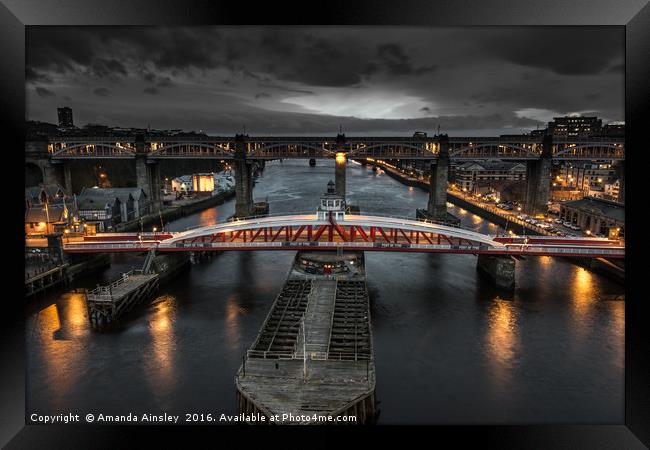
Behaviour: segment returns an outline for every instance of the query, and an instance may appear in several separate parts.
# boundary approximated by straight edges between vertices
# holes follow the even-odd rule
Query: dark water
[[[377,373],[377,392],[381,410],[380,423],[599,423],[624,421],[624,301],[605,300],[604,296],[624,293],[624,287],[563,260],[546,257],[517,262],[516,291],[509,295],[496,290],[476,272],[476,257],[467,255],[406,254],[368,252],[366,256]],[[158,297],[126,318],[118,329],[106,334],[90,330],[82,294],[70,292],[34,301],[26,323],[27,361],[27,411],[41,414],[74,413],[235,413],[234,376],[246,348],[252,343],[292,263],[295,252],[223,253],[209,262],[197,265],[161,289]],[[306,160],[268,164],[255,189],[255,200],[269,200],[272,213],[312,210],[333,173],[333,162],[318,162],[318,167],[309,167]],[[348,201],[361,207],[363,212],[414,216],[414,208],[426,206],[426,192],[406,187],[384,175],[353,163],[348,169]],[[175,230],[224,220],[235,211],[233,201],[169,224]],[[120,254],[103,274],[72,287],[90,286],[116,277],[119,273],[141,263],[140,257]],[[450,208],[469,227],[495,234],[497,227],[464,210]]]

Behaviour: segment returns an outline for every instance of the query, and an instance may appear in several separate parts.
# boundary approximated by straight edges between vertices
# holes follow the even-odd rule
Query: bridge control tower
[[[339,194],[336,190],[335,183],[330,180],[327,186],[328,186],[327,192],[321,197],[317,212],[318,220],[329,220],[330,217],[336,221],[345,219],[346,202],[344,197]]]

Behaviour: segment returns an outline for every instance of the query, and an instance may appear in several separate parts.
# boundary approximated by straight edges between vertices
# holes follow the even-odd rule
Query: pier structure
[[[247,151],[246,146],[246,136],[242,134],[235,135],[234,161],[235,177],[235,192],[236,196],[235,209],[235,217],[241,218],[253,215],[254,208],[253,195],[253,176],[252,161],[248,160],[246,156]]]
[[[335,179],[336,193],[345,199],[346,195],[346,179],[347,161],[348,157],[347,152],[345,149],[345,144],[346,140],[344,134],[338,133],[336,140],[335,172]]]
[[[85,293],[88,315],[92,326],[100,329],[113,323],[125,313],[151,295],[158,287],[158,273],[145,273],[141,270],[131,270],[107,286],[99,286]]]
[[[53,267],[25,278],[25,297],[29,297],[33,295],[46,290],[51,287],[66,283],[66,270],[70,264],[64,263]]]
[[[99,286],[89,291],[85,289],[85,298],[89,319],[93,328],[101,329],[114,323],[124,314],[149,297],[158,289],[160,278],[154,269],[156,262],[155,250],[151,249],[147,254],[141,269],[129,271],[107,286]]]
[[[369,309],[369,303],[362,252],[342,253],[323,252],[306,254],[298,252],[295,262],[282,290],[276,298],[256,340],[246,354],[242,365],[236,375],[237,401],[239,413],[264,415],[269,421],[274,416],[280,420],[268,423],[294,424],[373,424],[378,414],[375,396],[375,372]]]
[[[515,289],[515,281],[516,267],[514,257],[508,256],[478,255],[477,264],[477,269],[482,273],[498,288],[509,290]]]
[[[416,218],[425,219],[447,224],[452,226],[456,226],[460,224],[460,219],[447,211],[447,192],[450,166],[449,143],[448,135],[444,134],[439,136],[439,147],[437,160],[431,161],[430,166],[429,197],[426,209],[416,209]]]
[[[152,212],[158,212],[162,206],[162,201],[160,191],[162,185],[158,161],[148,157],[149,150],[146,148],[144,135],[138,134],[135,138],[135,153],[136,183],[137,187],[143,189],[147,197],[151,201]]]
[[[542,146],[542,152],[538,159],[526,161],[526,186],[525,209],[531,216],[540,213],[545,213],[547,210],[550,191],[552,163],[553,143],[552,136],[548,135],[543,137]]]

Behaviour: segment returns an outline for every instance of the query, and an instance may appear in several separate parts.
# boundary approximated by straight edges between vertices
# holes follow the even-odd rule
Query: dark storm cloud
[[[50,83],[53,81],[51,77],[46,74],[37,71],[30,67],[26,67],[25,75],[25,79],[27,83],[32,83],[36,82],[45,83]]]
[[[99,27],[95,28],[53,27],[31,27],[27,33],[26,44],[28,51],[26,57],[26,65],[33,69],[37,68],[50,70],[59,73],[75,72],[84,67],[96,76],[126,76],[128,72],[125,66],[120,61],[127,58],[142,62],[151,62],[157,69],[187,69],[193,67],[201,69],[217,67],[218,63],[214,51],[218,46],[218,33],[214,30],[153,28],[149,27]]]
[[[174,87],[175,85],[169,77],[160,77],[156,84],[159,87]]]
[[[439,120],[451,129],[489,130],[536,126],[552,115],[589,111],[609,120],[623,120],[623,32],[612,28],[502,28],[294,27],[39,27],[26,29],[26,81],[61,97],[75,98],[75,120],[97,122],[99,117],[127,127],[144,117],[155,127],[198,129],[221,131],[240,130],[242,122],[257,132],[322,132],[338,129],[339,122],[353,130],[407,132],[417,129],[435,130]],[[35,88],[27,91],[30,117],[52,121],[52,101]]]
[[[87,29],[74,29],[67,27],[28,27],[26,35],[26,63],[27,67],[53,71],[58,73],[62,73],[74,70],[74,65],[89,66],[92,62],[95,51],[96,36]]]
[[[295,93],[307,95],[314,95],[314,92],[312,91],[301,89],[295,89],[289,88],[275,84],[261,83],[259,83],[258,86],[261,87],[273,89],[278,90],[284,92]]]
[[[41,97],[49,97],[57,95],[52,91],[48,89],[41,87],[36,87],[35,90],[37,94]]]
[[[409,56],[406,53],[402,46],[394,43],[380,45],[377,50],[377,56],[374,62],[369,63],[366,69],[366,73],[372,74],[383,69],[392,75],[409,75],[414,74],[418,75],[434,71],[438,66],[434,64],[428,66],[414,67]]]
[[[97,58],[93,62],[90,68],[93,74],[100,78],[107,77],[114,77],[127,76],[128,74],[126,69],[124,65],[119,61],[115,59],[111,59]]]
[[[275,30],[265,32],[260,39],[261,57],[263,61],[262,70],[275,73],[279,80],[292,81],[308,85],[338,87],[355,85],[361,82],[363,71],[363,56],[357,52],[357,45],[351,45],[338,39],[325,39],[304,33],[294,32],[282,33]]]
[[[623,29],[583,28],[581,33],[574,28],[560,27],[548,28],[540,27],[539,28],[506,30],[482,41],[482,47],[485,52],[519,65],[546,69],[562,75],[573,75],[598,74],[609,68],[612,63],[621,61],[623,56],[623,39],[624,33]]]

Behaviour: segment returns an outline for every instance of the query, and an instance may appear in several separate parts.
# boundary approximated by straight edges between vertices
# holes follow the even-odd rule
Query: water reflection
[[[376,349],[378,390],[382,403],[382,423],[444,422],[549,422],[561,417],[567,421],[620,422],[623,397],[624,301],[598,301],[599,293],[622,294],[623,287],[559,258],[528,258],[517,262],[517,289],[506,295],[478,276],[474,257],[455,255],[428,255],[369,252],[367,257],[373,319],[373,341]],[[73,293],[52,295],[44,309],[27,316],[28,410],[54,414],[64,410],[112,408],[123,412],[129,401],[144,409],[181,413],[192,407],[235,413],[232,378],[241,363],[242,351],[251,344],[285,278],[295,252],[223,253],[185,272],[169,284],[161,285],[161,296],[135,313],[114,333],[99,333],[89,330],[82,295]],[[272,213],[311,211],[333,174],[333,162],[320,162],[313,169],[304,161],[269,162],[255,187],[255,198],[269,198]],[[349,191],[364,212],[414,217],[416,208],[427,207],[428,193],[420,189],[410,191],[389,176],[368,175],[368,170],[352,164],[347,171]],[[167,229],[179,230],[224,220],[234,212],[233,199],[223,204],[165,225]],[[96,282],[106,282],[134,266],[141,266],[142,256],[119,255],[112,259],[112,265]],[[497,227],[474,218],[472,213],[448,204],[450,212],[462,218],[462,224],[492,235]],[[124,392],[125,383],[131,390],[119,399],[112,392]],[[404,348],[416,348],[418,358]],[[96,280],[85,282],[92,288]]]
[[[75,293],[69,295],[63,309],[61,329],[65,330],[65,336],[79,338],[87,334],[89,330],[87,326],[88,322],[87,310],[84,295],[80,293]]]
[[[511,301],[505,300],[498,297],[490,303],[488,314],[488,327],[486,339],[487,350],[487,355],[491,369],[492,369],[493,379],[499,387],[505,388],[512,378],[512,371],[516,363],[519,346],[517,335],[518,331],[517,316],[517,311]]]
[[[66,316],[60,311],[59,303],[55,303],[39,311],[36,322],[39,333],[43,333],[43,337],[40,341],[41,345],[39,349],[43,359],[45,371],[49,379],[58,381],[47,385],[47,395],[55,407],[63,409],[65,404],[66,397],[73,390],[80,375],[80,370],[76,365],[84,356],[83,340],[69,340],[65,334],[62,325]],[[80,294],[70,294],[62,299],[62,303],[67,301],[73,304],[78,303],[80,299],[73,297],[84,297]],[[77,317],[76,312],[68,317]]]
[[[145,371],[153,389],[156,393],[164,396],[172,392],[176,384],[175,357],[177,343],[176,330],[176,297],[169,295],[163,295],[156,300],[149,318],[149,329],[152,345],[151,353],[145,355]]]
[[[594,275],[583,267],[574,267],[574,274],[571,285],[571,305],[574,318],[572,321],[572,328],[575,338],[571,342],[573,346],[577,348],[581,347],[586,336],[589,332],[591,328],[592,322],[590,317],[596,304],[596,298],[597,293],[594,284]]]
[[[225,332],[229,347],[233,352],[239,350],[241,347],[241,331],[239,321],[241,316],[245,314],[245,310],[238,304],[238,295],[232,295],[228,297],[226,304],[225,327]]]
[[[219,222],[219,218],[218,211],[215,209],[210,208],[202,211],[198,214],[198,222],[203,226],[211,226],[216,224]]]

